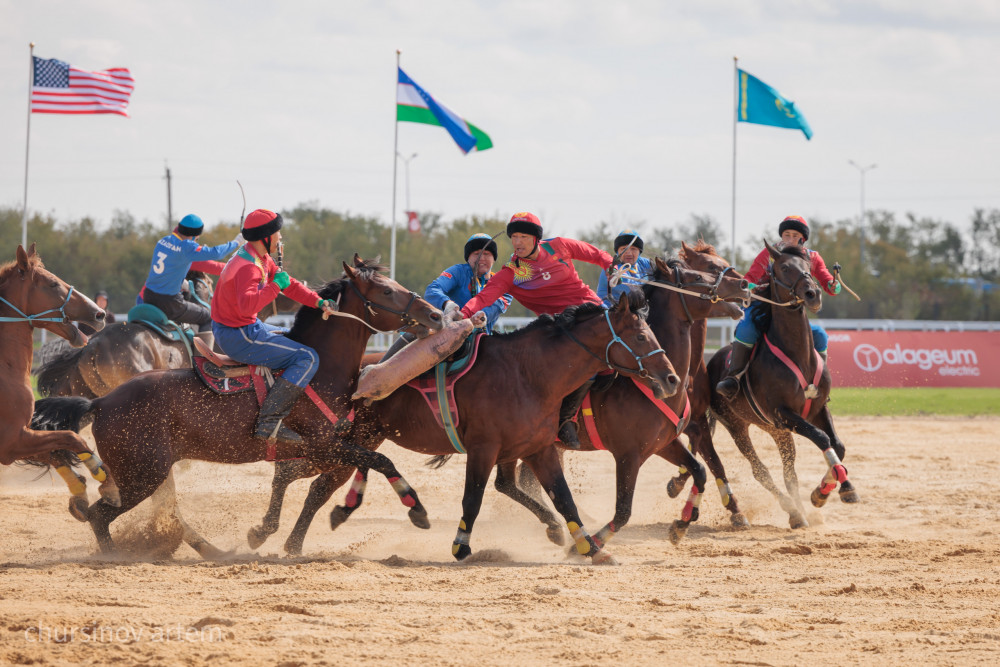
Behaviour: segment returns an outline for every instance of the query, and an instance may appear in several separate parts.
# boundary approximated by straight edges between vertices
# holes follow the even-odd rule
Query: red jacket
[[[227,263],[215,288],[211,306],[212,320],[229,327],[240,327],[256,322],[256,314],[282,292],[277,284],[272,281],[279,268],[269,254],[260,257],[249,244],[239,250]],[[316,307],[320,299],[318,294],[292,277],[289,287],[284,290],[285,295],[306,306]]]
[[[832,285],[834,280],[833,276],[827,268],[823,259],[816,250],[806,249],[811,261],[811,273],[819,282],[822,288],[830,295],[836,295]],[[765,247],[756,258],[744,277],[752,283],[761,284],[769,282],[769,267],[773,260]]]
[[[490,305],[507,292],[535,314],[558,314],[568,307],[588,302],[601,303],[594,291],[579,278],[572,260],[576,259],[600,266],[606,270],[611,264],[613,258],[607,253],[587,243],[572,239],[556,237],[539,242],[537,260],[518,259],[515,254],[489,281],[482,291],[466,303],[461,312],[468,317]]]

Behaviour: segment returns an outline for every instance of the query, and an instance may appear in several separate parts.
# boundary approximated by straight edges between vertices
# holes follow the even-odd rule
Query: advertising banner
[[[1000,387],[1000,332],[890,331],[841,331],[833,330],[829,332],[829,359],[834,387]]]

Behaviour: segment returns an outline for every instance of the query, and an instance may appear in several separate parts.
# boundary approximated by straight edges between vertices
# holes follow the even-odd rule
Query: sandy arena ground
[[[308,488],[304,480],[292,486],[279,533],[254,553],[243,537],[265,512],[271,465],[232,467],[195,463],[176,474],[180,509],[191,524],[221,547],[238,549],[228,562],[203,562],[184,544],[168,559],[101,557],[88,526],[68,516],[63,482],[13,468],[0,469],[0,663],[47,665],[94,664],[194,665],[491,664],[738,664],[743,665],[1000,664],[1000,420],[994,419],[839,419],[850,474],[863,503],[847,506],[834,496],[823,510],[809,509],[810,528],[793,532],[773,499],[754,479],[721,427],[716,437],[734,489],[753,527],[743,531],[732,529],[712,485],[702,505],[702,517],[678,548],[669,543],[666,532],[683,504],[663,491],[672,470],[660,460],[650,461],[641,472],[632,521],[609,546],[620,567],[595,567],[547,541],[535,517],[489,488],[472,538],[473,558],[456,564],[449,553],[459,517],[465,460],[457,456],[442,470],[427,469],[421,457],[388,445],[384,448],[419,492],[433,523],[429,532],[412,527],[386,481],[372,478],[363,508],[335,533],[329,530],[327,506],[317,515],[301,558],[284,558],[281,548]],[[613,514],[613,461],[606,452],[568,455],[566,472],[589,531],[596,531]],[[825,470],[820,453],[800,439],[798,469],[804,501]],[[143,525],[123,517],[112,529],[124,539]],[[781,477],[773,443],[758,444],[774,474]]]

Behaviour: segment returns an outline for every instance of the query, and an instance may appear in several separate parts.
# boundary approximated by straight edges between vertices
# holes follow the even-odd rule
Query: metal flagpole
[[[30,144],[31,101],[34,77],[33,48],[35,44],[32,41],[29,45],[29,87],[28,104],[25,161],[24,188],[24,194],[22,216],[22,238],[21,243],[22,247],[27,247],[27,207],[28,175]]]
[[[732,185],[731,202],[731,251],[730,262],[735,264],[736,260],[736,167],[737,135],[739,96],[739,79],[738,58],[734,56],[734,106],[733,131]]]
[[[398,160],[398,119],[397,112],[394,111],[394,149],[393,154],[394,158],[391,226],[390,278],[395,280],[396,248],[396,198],[397,182]],[[396,82],[395,91],[398,91],[398,86],[400,59],[401,50],[396,49],[397,63],[397,73],[395,78]],[[397,102],[393,107],[399,107]],[[398,93],[393,95],[395,100],[395,98]]]

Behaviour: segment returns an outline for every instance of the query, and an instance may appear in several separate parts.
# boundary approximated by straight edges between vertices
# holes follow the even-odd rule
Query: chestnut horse
[[[33,328],[43,328],[69,341],[71,345],[78,347],[85,345],[88,339],[72,322],[85,322],[98,331],[105,326],[105,312],[92,301],[46,269],[32,244],[26,252],[19,244],[15,261],[0,266],[0,317],[0,366],[6,370],[0,378],[0,462],[8,466],[16,460],[47,455],[54,450],[65,449],[77,454],[101,485],[101,493],[108,503],[119,503],[117,491],[100,459],[92,453],[79,435],[69,430],[40,431],[29,428],[35,403],[30,378],[33,343]],[[67,482],[78,480],[68,467],[57,469]]]
[[[780,251],[764,241],[772,260],[769,290],[771,316],[741,383],[741,391],[730,403],[713,390],[726,372],[729,346],[720,349],[707,364],[708,384],[712,389],[711,409],[732,436],[738,448],[749,461],[755,478],[777,498],[782,508],[788,513],[790,527],[797,528],[808,526],[799,492],[795,463],[795,445],[792,432],[811,440],[823,454],[830,468],[811,496],[812,505],[822,507],[837,484],[843,502],[858,502],[859,498],[842,463],[846,448],[835,432],[828,404],[831,382],[829,369],[814,348],[806,308],[817,313],[822,306],[822,291],[810,273],[810,258],[800,246],[789,246]],[[787,495],[780,491],[754,449],[747,428],[752,424],[767,432],[776,442],[782,462]],[[701,438],[711,440],[711,433],[706,431]]]
[[[269,458],[269,442],[252,436],[259,405],[253,392],[219,396],[206,387],[192,369],[155,370],[136,376],[100,399],[50,398],[39,401],[35,419],[40,423],[79,429],[85,417],[92,422],[93,436],[102,455],[106,457],[122,492],[120,508],[100,500],[88,509],[88,517],[102,552],[114,549],[108,526],[113,520],[142,501],[162,484],[174,462],[187,458],[222,463],[249,463]],[[316,402],[305,396],[296,403],[285,423],[303,437],[303,443],[279,443],[270,453],[275,459],[304,458],[320,472],[344,465],[375,469],[388,477],[404,505],[410,507],[410,519],[419,527],[428,527],[426,512],[415,494],[387,457],[357,446],[337,443],[337,417],[348,417],[350,396],[356,387],[360,360],[371,331],[391,331],[405,326],[419,336],[442,327],[442,313],[415,294],[377,272],[383,267],[355,256],[355,268],[344,263],[345,276],[318,290],[321,297],[338,301],[340,315],[327,322],[316,308],[300,308],[288,336],[317,350],[320,367],[310,384],[318,398]]]
[[[543,315],[524,328],[507,334],[495,334],[481,339],[476,364],[454,385],[459,417],[457,431],[467,453],[463,514],[451,553],[460,561],[471,554],[470,537],[493,466],[523,459],[529,465],[567,524],[578,552],[597,563],[614,561],[584,529],[552,443],[556,440],[558,413],[563,397],[598,371],[608,368],[639,378],[661,399],[675,394],[681,385],[678,376],[642,316],[647,303],[641,293],[626,294],[610,312],[595,303],[572,307],[555,317]],[[366,447],[377,448],[387,437],[403,448],[444,458],[457,451],[418,391],[406,385],[368,408],[361,408],[350,437]],[[350,476],[350,468],[324,474],[313,481],[301,515],[284,547],[290,553],[299,553],[307,530],[315,513]],[[275,476],[271,506],[262,526],[252,530],[249,538],[261,540],[276,531],[282,492],[292,477],[279,469]],[[331,527],[336,528],[359,506],[366,481],[366,471],[360,468],[345,506],[337,507],[331,513]],[[561,544],[561,529],[550,526],[550,539]],[[291,470],[305,476],[305,469],[291,462]]]

